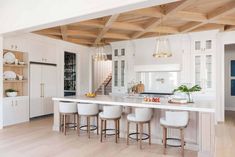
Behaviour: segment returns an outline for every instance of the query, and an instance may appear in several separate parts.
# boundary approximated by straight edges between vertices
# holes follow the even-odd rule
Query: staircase
[[[99,87],[96,91],[96,94],[99,95],[107,95],[112,92],[112,75],[111,72]]]

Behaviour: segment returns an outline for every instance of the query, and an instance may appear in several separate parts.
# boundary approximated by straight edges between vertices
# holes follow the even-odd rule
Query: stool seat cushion
[[[77,104],[76,103],[64,102],[60,102],[59,105],[59,112],[62,113],[77,113]]]
[[[121,117],[122,113],[122,107],[120,106],[103,106],[103,112],[102,112],[98,115],[100,115],[100,118],[113,119],[115,119]]]
[[[78,103],[77,106],[78,113],[79,115],[88,116],[97,115],[99,112],[99,108],[98,104],[88,104]]]
[[[127,120],[130,121],[136,121],[136,119],[135,114],[131,113],[133,114],[128,114],[127,116]]]
[[[166,111],[165,113],[165,117],[160,119],[160,124],[167,127],[167,126],[170,127],[186,127],[188,123],[189,119],[189,117],[188,112],[184,111]]]

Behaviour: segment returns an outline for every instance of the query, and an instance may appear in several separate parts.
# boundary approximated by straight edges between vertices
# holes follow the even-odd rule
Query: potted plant
[[[183,93],[185,93],[186,94],[188,98],[188,102],[191,103],[193,103],[193,101],[191,93],[194,92],[201,91],[201,87],[198,85],[196,85],[192,87],[191,88],[185,85],[182,85],[177,88],[175,89],[174,90],[173,92],[178,92],[176,91]]]
[[[17,92],[19,92],[13,89],[8,89],[6,90],[5,91],[6,95],[9,97],[16,97],[17,96]]]

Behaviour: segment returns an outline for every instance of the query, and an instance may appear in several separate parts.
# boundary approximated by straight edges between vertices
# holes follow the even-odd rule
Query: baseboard
[[[225,110],[228,111],[235,111],[235,106],[225,106]]]

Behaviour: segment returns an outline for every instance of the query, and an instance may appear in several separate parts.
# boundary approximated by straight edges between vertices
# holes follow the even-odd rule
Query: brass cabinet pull
[[[44,97],[44,91],[45,93],[44,89],[45,85],[43,82],[42,86],[43,88],[42,93],[42,97]]]

